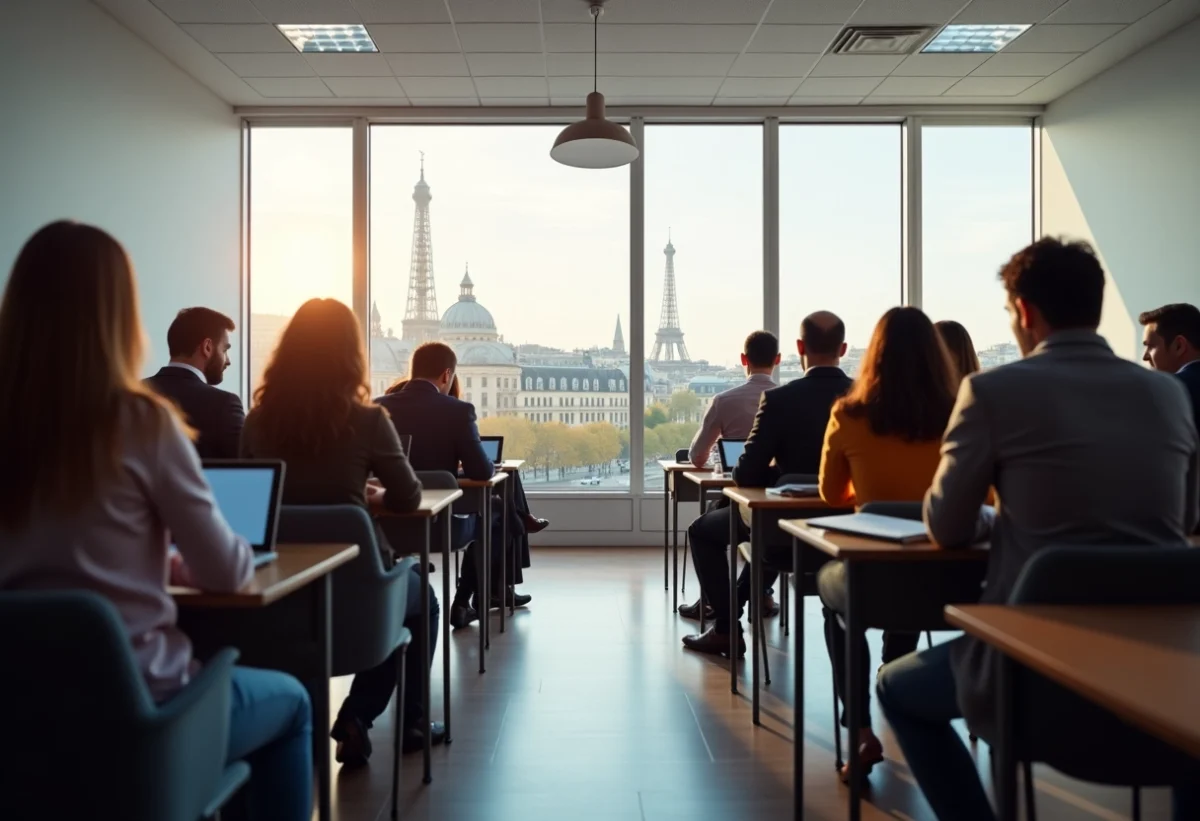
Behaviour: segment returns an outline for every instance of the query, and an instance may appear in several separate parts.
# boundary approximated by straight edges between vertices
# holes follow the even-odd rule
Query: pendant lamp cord
[[[594,92],[598,91],[598,25],[599,9],[593,9],[594,37]]]

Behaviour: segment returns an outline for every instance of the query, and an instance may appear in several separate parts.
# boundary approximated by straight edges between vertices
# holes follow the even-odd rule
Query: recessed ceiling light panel
[[[922,53],[994,53],[1001,50],[1029,28],[1029,24],[986,24],[974,25],[952,24],[946,26],[922,49]]]
[[[364,26],[359,24],[331,24],[327,25],[307,24],[279,24],[278,28],[288,39],[298,51],[305,53],[363,53],[378,52],[377,48]]]

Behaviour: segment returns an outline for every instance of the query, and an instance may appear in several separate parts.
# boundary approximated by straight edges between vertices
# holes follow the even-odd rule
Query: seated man
[[[846,350],[844,324],[835,314],[821,311],[804,318],[797,347],[806,371],[803,378],[764,392],[745,449],[732,475],[736,484],[745,487],[773,486],[781,475],[793,473],[818,474],[825,430],[833,403],[850,388],[851,381],[838,365]],[[713,625],[702,634],[686,636],[682,641],[688,649],[721,655],[729,651],[730,633],[749,597],[749,567],[744,568],[738,580],[738,613],[729,613],[729,566],[726,558],[731,514],[738,517],[740,538],[745,538],[748,533],[737,510],[727,507],[706,512],[692,523],[688,532],[703,597],[713,608]],[[764,587],[771,587],[779,574],[764,569]]]
[[[181,310],[169,328],[167,337],[170,361],[153,376],[145,380],[146,386],[175,403],[198,434],[195,446],[201,458],[237,459],[245,414],[239,395],[214,387],[221,383],[225,369],[229,367],[230,333],[236,327],[229,317],[207,308],[194,307]]]
[[[1167,305],[1155,310],[1142,313],[1138,320],[1144,327],[1144,360],[1156,370],[1175,374],[1182,381],[1189,392],[1195,424],[1200,428],[1200,310],[1189,304],[1182,303]]]
[[[409,366],[409,381],[398,391],[379,398],[375,401],[387,409],[399,434],[412,436],[407,459],[416,471],[449,471],[464,478],[483,481],[494,474],[495,466],[482,448],[473,405],[448,395],[455,380],[457,358],[450,346],[437,342],[427,342],[414,349]],[[460,580],[450,612],[450,624],[458,629],[478,618],[478,609],[499,602],[499,595],[493,595],[494,602],[483,602],[476,575],[476,552],[479,548],[478,542],[469,547]],[[493,523],[492,578],[499,580],[499,563],[502,554],[498,528]],[[508,594],[517,607],[527,605],[532,597],[516,594],[510,587]]]
[[[991,544],[983,603],[1006,603],[1026,560],[1046,546],[1068,544],[1179,544],[1200,520],[1199,442],[1182,383],[1117,357],[1098,333],[1105,276],[1089,246],[1045,238],[1017,253],[1001,271],[1014,333],[1025,359],[964,379],[944,438],[941,460],[924,504],[925,525],[934,541],[948,548],[962,547],[990,534]],[[995,819],[974,760],[949,722],[964,715],[970,728],[984,739],[995,738],[995,654],[986,645],[968,636],[886,664],[878,675],[877,696],[911,770],[939,819]],[[997,496],[995,521],[980,517],[981,506],[993,485]],[[1177,793],[1176,819],[1200,818],[1199,806],[1184,808]]]
[[[776,386],[771,377],[773,369],[780,361],[778,341],[774,335],[766,331],[755,331],[746,338],[740,362],[746,370],[747,380],[742,384],[716,395],[709,406],[689,448],[689,459],[698,468],[706,467],[718,438],[744,439],[749,436],[763,392]],[[685,618],[700,619],[701,599],[692,604],[679,606],[678,613]],[[771,615],[778,613],[778,607],[768,593],[764,597],[764,614]],[[727,506],[729,500],[723,496],[710,504],[709,510]],[[711,618],[711,607],[707,613]]]

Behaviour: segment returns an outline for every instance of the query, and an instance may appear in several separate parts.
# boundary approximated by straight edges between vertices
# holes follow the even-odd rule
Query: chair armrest
[[[216,694],[226,698],[231,685],[231,670],[239,655],[239,651],[233,648],[224,648],[215,654],[201,669],[185,688],[156,709],[152,722],[156,724],[168,724],[185,715]]]
[[[417,566],[418,562],[417,558],[411,556],[407,556],[401,560],[391,568],[384,572],[384,579],[385,583],[391,583],[398,579],[404,578],[403,573],[410,572],[413,567]]]

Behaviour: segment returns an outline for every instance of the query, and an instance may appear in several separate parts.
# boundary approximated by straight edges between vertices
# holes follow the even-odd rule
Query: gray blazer
[[[965,379],[944,437],[941,461],[924,504],[924,521],[934,541],[947,547],[961,547],[990,536],[991,546],[983,603],[1005,603],[1025,562],[1042,547],[1065,544],[1112,545],[1183,543],[1200,518],[1200,446],[1186,391],[1178,380],[1117,357],[1101,336],[1089,331],[1064,331],[1053,334],[1025,359]],[[994,708],[994,659],[982,643],[963,637],[952,651],[959,703],[969,724],[981,737],[990,738]],[[990,486],[996,489],[995,516],[979,515]]]

